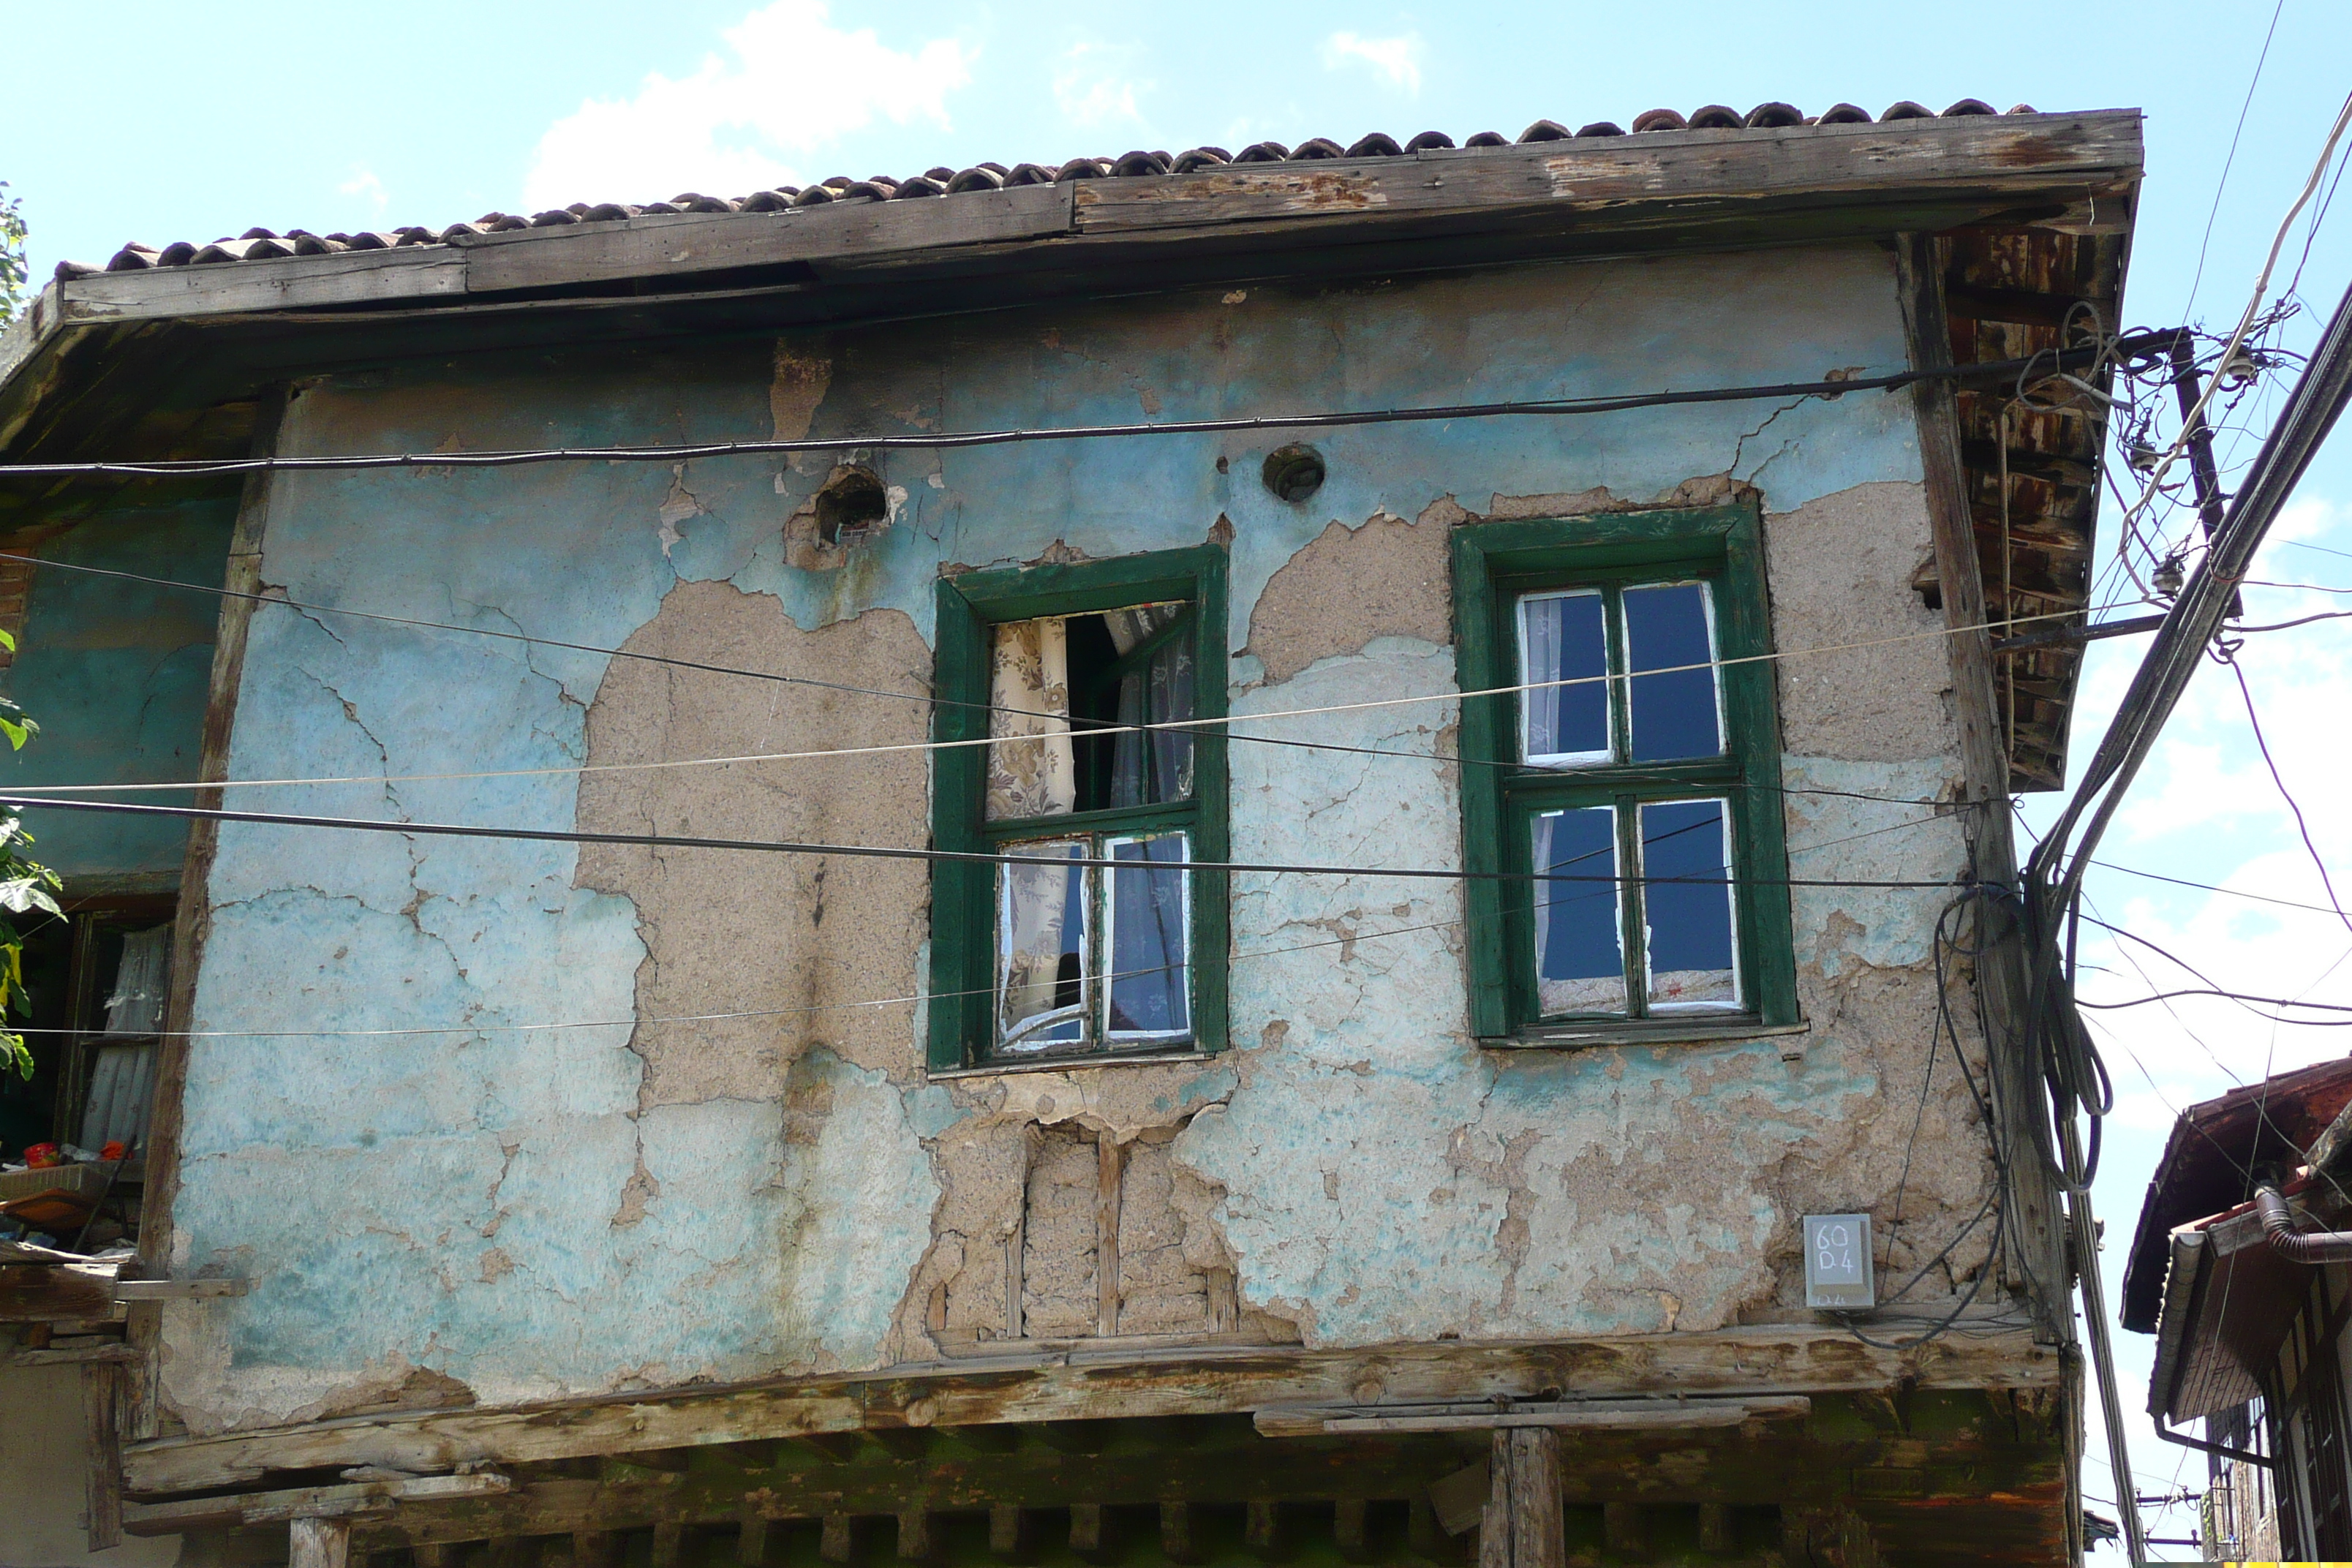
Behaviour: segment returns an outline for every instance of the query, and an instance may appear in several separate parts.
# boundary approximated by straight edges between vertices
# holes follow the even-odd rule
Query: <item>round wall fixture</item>
[[[877,525],[886,523],[888,514],[887,498],[879,479],[868,469],[852,467],[837,469],[834,477],[815,494],[814,504],[820,542],[829,546],[840,543],[845,534],[858,539],[877,531]]]
[[[1282,447],[1267,455],[1261,473],[1266,489],[1280,500],[1294,504],[1305,501],[1321,487],[1327,475],[1323,458],[1313,447],[1298,444]]]

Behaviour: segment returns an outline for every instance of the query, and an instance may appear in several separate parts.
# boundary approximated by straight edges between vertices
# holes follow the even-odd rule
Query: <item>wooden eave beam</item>
[[[887,1428],[1250,1413],[1265,1406],[1359,1404],[1369,1383],[1393,1402],[1528,1397],[1545,1388],[1572,1388],[1594,1397],[1660,1394],[1771,1394],[1880,1390],[1908,1380],[1924,1388],[2053,1387],[2062,1376],[2057,1354],[2024,1331],[1990,1329],[1906,1351],[1881,1350],[1811,1327],[1773,1327],[1540,1344],[1392,1346],[1355,1352],[1265,1347],[1218,1352],[1074,1354],[904,1367],[857,1376],[562,1401],[506,1409],[402,1412],[260,1430],[153,1439],[126,1448],[126,1489],[151,1496],[253,1484],[274,1472],[373,1464],[413,1472],[445,1468],[460,1460],[499,1464]]]

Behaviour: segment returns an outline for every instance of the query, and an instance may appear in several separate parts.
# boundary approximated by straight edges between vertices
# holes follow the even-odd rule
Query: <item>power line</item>
[[[2210,237],[2246,121],[2285,0],[2277,0],[2233,132],[2202,237],[2191,286],[2184,310],[2184,318],[2192,307],[2201,279]]]
[[[1951,889],[1954,881],[1569,875],[1546,872],[1477,871],[1446,868],[1403,868],[1217,861],[1124,861],[1104,857],[1068,857],[878,846],[509,827],[295,815],[81,800],[38,800],[0,794],[0,806],[20,811],[32,807],[261,825],[521,841],[719,850],[974,864],[1090,868],[1146,871],[1362,877],[1458,881],[1475,880],[1726,886],[1744,880],[1750,885],[1901,889]],[[1051,832],[1055,818],[1039,818],[1041,831]]]
[[[1857,392],[1898,389],[1924,381],[1990,379],[2023,374],[2044,363],[2054,373],[2091,363],[2102,346],[1960,366],[1909,369],[1875,376],[1604,396],[1540,399],[1230,418],[938,433],[909,432],[847,437],[578,447],[509,448],[472,452],[412,452],[306,457],[0,464],[0,478],[233,476],[278,472],[500,468],[546,462],[683,462],[714,458],[811,452],[855,453],[882,449],[938,450],[1035,442],[1176,435],[1244,433],[1514,416],[1589,416],[1665,406],[1819,396],[1832,399]],[[2114,344],[2119,353],[2146,349],[2159,331]]]

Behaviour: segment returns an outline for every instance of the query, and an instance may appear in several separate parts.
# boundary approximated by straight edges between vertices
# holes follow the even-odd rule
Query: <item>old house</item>
[[[87,1447],[87,1490],[10,1504],[129,1561],[469,1563],[2049,1563],[2078,1551],[2079,1373],[2059,1212],[2021,1148],[2035,1083],[2009,1046],[2009,799],[2061,780],[2078,647],[2060,637],[2084,611],[2102,406],[2045,380],[2105,374],[2141,163],[2137,114],[2001,112],[1657,110],[1616,125],[982,167],[370,235],[251,234],[66,268],[0,347],[0,519],[16,695],[47,728],[7,768],[72,911],[37,935],[40,1070],[1,1142],[128,1141],[128,1161],[81,1163],[128,1258],[54,1231],[8,1243],[0,1401]]]
[[[2209,1557],[2337,1560],[2352,1555],[2352,1400],[2346,1322],[2352,1294],[2352,1061],[2337,1060],[2276,1075],[2181,1111],[2147,1192],[2133,1245],[2119,1315],[2125,1328],[2157,1336],[2147,1406],[2162,1436],[2202,1450],[2207,1481],[2200,1532]],[[2201,1436],[2172,1431],[2201,1421]]]

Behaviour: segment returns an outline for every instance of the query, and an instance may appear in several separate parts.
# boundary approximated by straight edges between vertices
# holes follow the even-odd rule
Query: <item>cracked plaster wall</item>
[[[1795,908],[1806,1034],[1741,1044],[1489,1054],[1466,1038],[1456,890],[1403,879],[1234,879],[1232,1050],[1215,1062],[925,1080],[919,1007],[841,1008],[916,991],[929,916],[920,873],[882,864],[226,828],[196,1029],[452,1027],[448,1035],[198,1040],[173,1271],[226,1268],[257,1279],[251,1296],[189,1306],[166,1319],[166,1397],[197,1428],[312,1416],[361,1401],[482,1401],[914,1360],[1005,1332],[1005,1279],[1046,1135],[1129,1142],[1139,1321],[1189,1321],[1191,1282],[1226,1269],[1253,1332],[1327,1343],[1706,1328],[1793,1305],[1796,1218],[1810,1209],[1891,1211],[1915,1105],[1923,1105],[1893,1262],[1932,1253],[1990,1178],[1954,1073],[1919,1100],[1936,1005],[1926,965],[1933,899],[1895,890],[1801,889]],[[1445,865],[1459,860],[1444,536],[1484,517],[1760,496],[1781,648],[1934,631],[1906,583],[1928,540],[1909,400],[1868,393],[1828,400],[1337,430],[1318,437],[1330,479],[1306,505],[1276,501],[1255,478],[1268,440],[1209,436],[701,462],[284,477],[271,495],[263,575],[306,600],[919,692],[927,683],[932,582],[940,569],[1230,542],[1236,713],[1426,694],[1432,702],[1292,720],[1283,733],[1411,753],[1405,759],[1232,747],[1235,858]],[[1903,363],[1892,263],[1858,247],[1524,268],[1468,278],[1053,307],[678,354],[580,351],[519,363],[421,366],[305,392],[289,415],[289,450],[414,449],[1074,424],[1782,381]],[[256,618],[233,744],[236,774],[494,773],[919,739],[923,709],[521,645],[268,611]],[[335,785],[312,804],[376,816],[920,844],[928,829],[923,768],[896,760]],[[1928,636],[1780,667],[1790,785],[1934,801],[1957,773],[1941,640]],[[1962,853],[1956,826],[1933,809],[1792,794],[1788,823],[1796,875],[1947,876]],[[823,560],[792,545],[792,520],[842,460],[867,462],[891,493],[890,525]],[[1091,1267],[1072,1239],[1040,1274]]]

